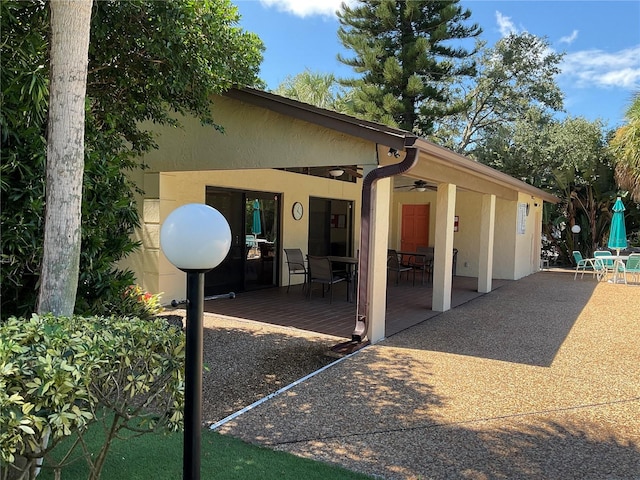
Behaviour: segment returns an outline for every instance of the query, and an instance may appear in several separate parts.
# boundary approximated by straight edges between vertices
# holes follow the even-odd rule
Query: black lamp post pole
[[[203,318],[204,296],[204,270],[186,270],[187,278],[187,305],[186,328],[184,424],[183,467],[183,480],[200,480],[201,452],[202,392],[203,350]]]

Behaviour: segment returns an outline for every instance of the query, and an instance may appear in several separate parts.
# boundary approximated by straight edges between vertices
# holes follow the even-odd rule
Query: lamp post
[[[578,250],[577,239],[578,235],[581,231],[581,229],[580,225],[576,224],[571,227],[571,230],[573,234],[573,238],[574,250]]]
[[[186,295],[187,299],[185,367],[184,435],[183,458],[183,480],[200,480],[202,401],[203,337],[202,323],[204,298],[204,273],[216,267],[224,260],[231,246],[231,233],[229,225],[223,215],[212,207],[202,204],[187,204],[176,209],[167,218],[163,224],[160,233],[160,241],[161,247],[168,260],[187,275]]]

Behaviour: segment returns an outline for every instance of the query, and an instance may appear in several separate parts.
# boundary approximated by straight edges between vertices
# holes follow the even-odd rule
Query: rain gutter
[[[378,180],[402,174],[410,170],[417,165],[419,156],[417,147],[407,147],[405,159],[400,163],[377,168],[368,173],[363,181],[362,197],[360,255],[359,261],[357,307],[355,328],[352,334],[352,343],[361,343],[368,330],[368,324],[367,313],[369,305],[369,266],[370,244],[373,196],[373,187]]]

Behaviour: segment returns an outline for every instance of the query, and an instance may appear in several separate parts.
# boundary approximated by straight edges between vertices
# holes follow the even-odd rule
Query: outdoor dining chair
[[[309,284],[307,292],[307,298],[310,298],[313,283],[320,283],[322,286],[322,295],[324,298],[325,292],[325,286],[327,286],[330,293],[330,303],[332,303],[333,291],[333,285],[346,280],[344,276],[335,275],[332,269],[332,263],[328,257],[314,256],[308,256],[309,278]],[[347,293],[347,301],[348,299],[348,291]]]
[[[421,284],[424,284],[425,273],[427,276],[427,280],[431,282],[433,281],[433,271],[434,247],[417,246],[416,251],[417,255],[413,258],[410,264],[414,271],[414,284],[415,282],[415,272],[418,271],[421,273]]]
[[[594,251],[594,267],[597,259],[599,262],[597,266],[600,273],[599,280],[606,280],[611,275],[615,274],[616,263],[611,252],[605,250],[601,250],[597,251]]]
[[[606,268],[602,257],[593,259],[593,266],[597,281],[600,281],[606,279],[608,274],[607,268]]]
[[[301,249],[284,249],[285,254],[288,268],[289,278],[287,289],[287,292],[289,292],[289,288],[291,284],[291,275],[304,275],[303,292],[307,286],[308,274],[303,254]]]
[[[631,274],[634,279],[634,283],[640,283],[640,253],[633,253],[629,255],[629,256],[624,267],[625,283],[627,283],[627,277],[626,279],[627,274]]]
[[[590,273],[594,276],[596,276],[598,272],[596,271],[593,258],[583,258],[581,252],[577,251],[573,251],[573,257],[576,264],[576,270],[574,276],[575,281],[577,277],[577,275],[581,270],[581,280],[583,277],[585,272]]]
[[[408,264],[404,264],[400,261],[400,257],[396,250],[390,249],[389,248],[387,258],[387,268],[388,272],[395,272],[396,276],[396,285],[398,285],[400,277],[403,272],[407,272],[407,279],[408,277],[408,272],[413,271],[414,279],[415,284],[415,270]]]

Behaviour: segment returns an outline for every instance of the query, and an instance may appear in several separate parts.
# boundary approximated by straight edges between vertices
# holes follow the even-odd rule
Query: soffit
[[[492,168],[422,139],[418,139],[414,146],[419,149],[419,163],[412,169],[404,175],[408,177],[423,180],[433,183],[448,183],[455,184],[459,189],[488,194],[493,194],[499,197],[511,200],[517,199],[518,191],[538,197],[547,202],[558,203],[559,199],[553,195]],[[379,154],[381,165],[387,165],[400,162],[403,158],[394,158]]]

